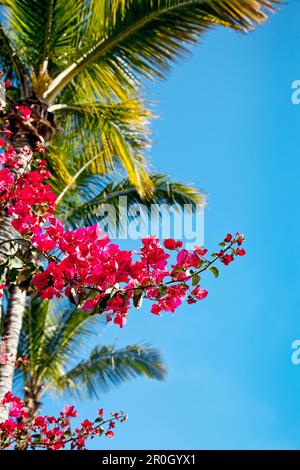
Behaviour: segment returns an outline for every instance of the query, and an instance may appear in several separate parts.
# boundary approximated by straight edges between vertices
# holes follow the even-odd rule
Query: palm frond
[[[45,338],[48,334],[49,326],[49,319],[51,308],[51,303],[32,298],[30,303],[26,308],[24,313],[23,322],[19,343],[19,356],[26,356],[30,362],[30,367],[36,369],[38,366],[40,354],[41,356],[42,345],[45,340]]]
[[[18,53],[10,39],[6,33],[2,25],[0,23],[0,69],[4,73],[6,77],[13,78],[15,74],[19,81],[21,89],[22,96],[25,96],[27,89],[27,82],[28,78],[24,69],[23,63],[18,55]]]
[[[185,205],[189,205],[191,210],[195,209],[197,204],[205,204],[206,196],[192,185],[185,185],[175,181],[171,181],[167,175],[159,174],[150,174],[150,178],[153,188],[152,195],[143,200],[137,190],[127,178],[120,180],[108,176],[104,178],[96,177],[92,178],[86,175],[82,175],[76,186],[62,204],[58,208],[58,216],[63,219],[66,227],[73,229],[79,225],[89,226],[98,223],[104,218],[108,220],[110,213],[114,218],[116,217],[117,226],[121,231],[123,225],[122,214],[119,215],[120,197],[126,197],[126,203],[128,210],[135,204],[142,204],[146,211],[155,205],[165,205],[181,207]],[[113,211],[106,214],[107,203]],[[111,235],[109,229],[107,234]]]
[[[98,318],[92,318],[89,314],[68,305],[63,308],[60,303],[60,311],[56,311],[52,317],[48,335],[46,336],[42,346],[42,359],[37,376],[40,382],[45,376],[55,378],[59,373],[60,369],[64,363],[74,357],[73,345],[76,343],[76,348],[80,349],[80,345],[84,343],[94,332],[95,324]]]
[[[157,349],[144,345],[133,345],[118,349],[113,346],[105,346],[101,347],[97,346],[92,350],[88,358],[80,362],[74,367],[57,378],[55,385],[56,389],[61,392],[67,392],[73,395],[81,397],[86,394],[90,397],[98,397],[99,393],[108,391],[111,388],[136,377],[143,376],[149,379],[164,380],[166,372],[160,354]]]
[[[74,171],[74,163],[72,160],[72,156],[69,152],[67,146],[64,145],[64,139],[62,134],[57,133],[46,150],[46,157],[48,166],[51,173],[51,178],[49,183],[53,190],[58,194],[60,193],[65,186],[71,183]]]
[[[40,396],[46,393],[69,392],[78,396],[84,395],[95,396],[113,386],[133,378],[141,376],[158,380],[164,380],[165,370],[159,351],[147,345],[133,345],[118,349],[114,346],[97,346],[92,349],[87,359],[77,362],[83,351],[83,346],[86,350],[95,336],[95,328],[99,328],[99,319],[81,311],[75,309],[63,300],[42,301],[32,298],[24,315],[22,333],[19,344],[18,356],[26,356],[29,362],[25,369],[18,368],[14,378],[15,386],[20,387],[24,386],[24,380],[27,386],[38,388],[43,382],[44,386]]]
[[[152,191],[152,185],[148,175],[147,162],[143,154],[149,147],[150,143],[149,134],[149,120],[152,116],[151,112],[145,107],[143,102],[136,99],[122,102],[107,104],[100,104],[96,102],[80,104],[55,105],[48,109],[55,112],[58,125],[63,129],[63,135],[58,136],[59,142],[59,151],[67,157],[78,155],[79,157],[70,163],[76,171],[90,161],[92,162],[87,171],[93,174],[105,174],[113,169],[117,160],[121,163],[131,182],[143,196]],[[56,152],[51,152],[50,146],[50,158],[59,165],[62,160]]]
[[[102,70],[115,72],[115,82],[119,81],[118,86],[122,88],[132,87],[133,76],[142,76],[147,78],[164,77],[170,66],[170,62],[185,56],[188,52],[187,45],[197,43],[197,38],[202,37],[207,30],[219,24],[240,31],[247,31],[267,19],[266,12],[273,12],[278,0],[138,0],[132,1],[108,0],[102,10],[105,18],[100,14],[93,19],[91,29],[87,31],[82,46],[78,48],[78,57],[69,66],[54,79],[44,94],[44,98],[52,102],[61,91],[82,73],[87,86],[89,76],[90,86],[89,93],[93,93],[104,81],[101,75]],[[96,31],[97,20],[99,29]],[[91,7],[98,2],[92,2]]]
[[[8,0],[4,3],[10,8],[6,10],[7,21],[11,37],[13,42],[21,53],[25,61],[27,58],[27,65],[33,69],[36,75],[40,74],[45,75],[48,70],[52,73],[60,70],[69,63],[70,58],[75,56],[77,34],[81,27],[82,21],[83,6],[86,7],[81,0]]]
[[[29,360],[28,373],[32,375],[32,380],[41,382],[44,376],[51,377],[56,377],[62,365],[72,360],[74,356],[72,345],[76,341],[77,348],[94,333],[95,324],[97,320],[86,313],[77,309],[66,300],[41,301],[37,299],[31,299],[24,315],[23,326],[19,346],[19,356],[26,356]],[[22,372],[18,370],[20,376]],[[17,381],[21,377],[16,377]]]

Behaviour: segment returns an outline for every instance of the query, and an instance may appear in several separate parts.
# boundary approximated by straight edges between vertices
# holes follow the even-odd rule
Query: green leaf
[[[77,296],[76,292],[74,288],[71,288],[70,290],[69,297],[68,295],[69,300],[72,304],[77,306],[78,305]]]
[[[17,278],[19,271],[17,268],[13,268],[11,269],[10,269],[7,277],[8,281],[8,284],[17,284]]]
[[[133,302],[134,306],[138,309],[140,309],[142,304],[143,298],[143,289],[135,289],[134,291]]]
[[[126,1],[110,0],[101,2],[98,0],[91,3],[90,15],[86,15],[86,24],[83,30],[86,34],[76,50],[76,61],[71,57],[63,71],[55,77],[43,96],[46,100],[53,101],[65,87],[69,87],[71,83],[80,83],[81,76],[85,78],[87,90],[97,93],[97,87],[107,93],[107,84],[109,80],[111,91],[131,89],[138,82],[141,76],[152,79],[165,77],[170,68],[171,63],[188,55],[188,46],[194,44],[205,35],[206,31],[219,25],[246,32],[267,19],[266,11],[274,11],[275,0],[130,0]],[[97,3],[103,3],[103,8],[97,8],[97,15],[94,8]]]
[[[19,284],[20,285],[26,281],[28,281],[30,282],[34,274],[36,273],[37,269],[37,268],[34,263],[29,263],[21,269],[20,268],[19,273],[17,277],[17,280]]]
[[[201,278],[199,275],[195,274],[194,276],[193,274],[192,281],[192,285],[195,286],[200,282]]]
[[[100,314],[104,312],[107,306],[108,301],[112,299],[112,296],[110,294],[106,294],[104,297],[103,296],[97,305],[96,305],[94,310],[98,313]]]
[[[158,289],[158,298],[161,298],[165,296],[168,290],[167,286],[165,285],[160,285]]]
[[[103,418],[102,417],[98,417],[95,421],[95,423],[99,423],[103,422]]]
[[[213,274],[215,278],[218,278],[219,274],[219,270],[214,266],[213,266],[209,268],[209,272],[210,270]]]

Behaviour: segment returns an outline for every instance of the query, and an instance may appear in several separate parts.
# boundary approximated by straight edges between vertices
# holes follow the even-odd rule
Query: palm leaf
[[[126,196],[126,202],[128,210],[135,204],[142,204],[145,210],[152,208],[154,204],[182,207],[186,204],[190,206],[191,210],[195,209],[197,204],[205,204],[206,196],[192,185],[185,185],[177,182],[171,181],[168,176],[161,174],[150,174],[150,179],[152,183],[153,189],[152,195],[145,199],[141,198],[140,194],[127,178],[120,180],[108,176],[105,178],[90,177],[84,174],[79,179],[76,186],[58,207],[57,215],[64,220],[65,226],[72,229],[81,225],[86,226],[101,222],[104,216],[105,208],[108,203],[113,210],[109,214],[116,218],[118,227],[121,231],[123,226],[122,214],[119,214],[119,209],[120,197]]]
[[[95,323],[98,319],[92,317],[87,313],[69,305],[62,308],[60,303],[60,311],[56,311],[51,320],[51,326],[48,333],[45,337],[42,347],[42,359],[37,376],[39,381],[43,380],[45,376],[54,378],[60,373],[59,371],[64,363],[74,357],[74,352],[73,347],[76,341],[76,348],[80,348],[94,332]]]
[[[141,345],[133,345],[118,349],[113,346],[105,346],[101,347],[97,346],[92,350],[88,358],[80,362],[74,367],[57,378],[55,384],[55,390],[62,392],[67,392],[73,395],[81,397],[86,394],[90,397],[98,397],[99,393],[108,391],[111,387],[116,386],[131,379],[141,376],[146,377],[150,379],[163,380],[166,373],[159,351],[152,347]]]
[[[23,323],[19,343],[19,356],[25,356],[28,358],[31,368],[35,369],[38,367],[39,359],[45,338],[48,334],[49,326],[49,320],[51,307],[51,303],[45,301],[41,301],[37,299],[32,299],[30,305],[26,307],[23,319]]]
[[[67,146],[64,145],[64,139],[62,134],[58,133],[47,148],[46,151],[46,157],[48,166],[51,173],[51,178],[49,183],[52,188],[56,193],[60,193],[62,189],[66,185],[70,184],[72,180],[74,171],[74,163],[71,155],[68,150]]]
[[[50,73],[60,70],[67,64],[69,59],[74,56],[74,52],[76,48],[77,31],[81,28],[81,23],[80,18],[82,14],[83,2],[80,0],[6,0],[6,5],[11,7],[5,11],[9,30],[9,35],[29,67],[34,69],[35,75],[45,75],[49,68]]]
[[[16,387],[21,388],[25,385],[38,389],[42,382],[44,386],[39,398],[45,393],[70,392],[80,396],[87,393],[91,396],[97,396],[99,392],[108,390],[112,386],[139,376],[160,380],[165,377],[165,369],[159,352],[155,349],[145,345],[134,345],[119,349],[112,346],[96,346],[90,353],[87,359],[76,363],[76,357],[80,355],[83,348],[87,348],[89,343],[95,335],[95,328],[99,328],[100,319],[75,309],[64,300],[41,301],[37,299],[31,299],[24,316],[22,332],[19,344],[18,356],[26,356],[30,363],[24,368],[17,368],[14,379]]]
[[[54,300],[50,302],[37,300],[32,299],[28,307],[25,312],[21,337],[19,345],[19,356],[28,356],[29,362],[28,373],[32,375],[36,383],[40,383],[43,379],[45,375],[49,378],[56,377],[60,369],[64,363],[74,357],[72,346],[76,340],[76,347],[80,348],[80,344],[85,341],[94,333],[95,323],[97,319],[84,312],[73,307],[66,299]],[[17,371],[16,381],[20,380],[21,371]]]
[[[10,39],[1,24],[0,27],[0,69],[5,73],[6,77],[14,78],[16,72],[20,84],[22,96],[25,96],[27,89],[27,84],[28,78],[25,71],[21,60],[16,49],[14,47]]]
[[[148,78],[159,77],[164,77],[170,66],[170,62],[186,55],[188,51],[187,46],[194,43],[209,29],[218,24],[224,25],[239,31],[247,31],[268,18],[265,11],[273,11],[277,0],[149,0],[121,1],[107,0],[102,9],[102,14],[95,15],[90,28],[86,30],[86,35],[81,48],[79,46],[77,60],[73,62],[53,80],[44,94],[44,98],[52,102],[61,91],[82,73],[90,96],[103,83],[102,70],[115,72],[115,81],[119,81],[119,87],[132,87],[132,74]],[[91,2],[92,9],[98,2]],[[89,75],[90,85],[87,79]]]
[[[79,155],[78,158],[68,162],[77,171],[89,161],[92,161],[87,170],[94,174],[102,174],[111,171],[114,167],[115,161],[121,162],[126,173],[141,195],[151,194],[152,186],[148,176],[147,163],[142,153],[150,146],[148,123],[152,115],[145,107],[143,103],[136,99],[117,103],[105,104],[100,104],[96,102],[81,104],[54,105],[48,109],[56,112],[58,125],[63,129],[63,135],[58,135],[59,145],[51,145],[55,152],[50,152],[50,158],[56,161],[59,166],[61,159],[54,147],[59,147],[59,152],[67,156]],[[64,177],[65,182],[69,183]]]

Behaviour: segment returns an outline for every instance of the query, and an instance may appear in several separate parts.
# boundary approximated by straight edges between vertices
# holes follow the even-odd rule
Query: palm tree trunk
[[[0,366],[0,397],[2,398],[7,392],[12,390],[12,386],[15,363],[17,355],[18,346],[21,329],[26,297],[26,292],[22,291],[16,286],[12,286],[10,290],[10,297],[8,305],[5,329],[4,333],[7,338],[7,347],[8,363]],[[7,407],[2,405],[0,408],[0,422],[6,420],[8,415],[8,411]]]
[[[25,398],[25,407],[28,414],[27,418],[26,419],[26,424],[31,424],[39,413],[41,406],[37,399],[33,398],[29,399],[31,400],[26,400]]]
[[[15,362],[17,355],[18,346],[23,317],[26,301],[26,292],[22,291],[16,286],[11,286],[9,290],[10,295],[8,303],[7,312],[5,319],[3,335],[6,339],[8,360],[7,364],[0,365],[0,402],[6,393],[12,390],[12,385],[14,372]],[[17,239],[18,235],[11,224],[13,218],[7,214],[3,214],[3,218],[1,222],[0,231],[0,243],[13,239]],[[20,151],[24,147],[30,147],[29,142],[22,137],[16,136],[13,143],[21,164],[21,172],[25,167],[29,172],[30,168],[24,156]],[[0,254],[0,263],[4,263],[8,257],[12,255],[12,251],[11,244],[7,243],[1,245]],[[6,406],[0,405],[0,422],[6,420],[8,416],[8,410]],[[17,247],[15,251],[21,248]]]

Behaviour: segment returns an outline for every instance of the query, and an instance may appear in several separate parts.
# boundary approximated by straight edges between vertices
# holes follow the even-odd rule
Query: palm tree
[[[85,312],[78,310],[66,302],[56,300],[49,302],[32,299],[25,311],[22,330],[19,343],[18,358],[25,357],[28,362],[25,366],[20,362],[15,374],[15,388],[23,390],[30,421],[35,417],[41,406],[41,401],[45,394],[59,394],[68,393],[71,397],[80,398],[87,395],[91,398],[98,398],[100,394],[107,391],[112,387],[139,376],[143,376],[150,379],[163,380],[166,372],[160,354],[156,349],[146,345],[134,345],[118,348],[114,345],[95,345],[97,337],[94,331],[99,331],[99,323],[103,322],[99,316],[91,316]],[[89,344],[91,349],[82,360],[79,344],[84,344],[85,351]]]
[[[273,11],[277,0],[42,0],[0,0],[0,19],[4,18],[0,27],[0,65],[5,74],[5,78],[11,78],[13,85],[7,105],[2,113],[5,124],[14,132],[13,143],[17,151],[24,146],[32,147],[38,141],[50,143],[47,158],[54,172],[54,177],[58,177],[68,184],[83,165],[88,165],[90,173],[101,174],[113,167],[116,159],[120,161],[127,172],[131,183],[135,185],[142,196],[151,195],[152,187],[148,172],[145,151],[149,145],[147,124],[150,114],[141,98],[142,80],[165,77],[171,62],[188,54],[187,46],[194,43],[210,28],[219,25],[245,32],[267,19],[266,12]],[[22,320],[25,298],[25,293],[13,287],[6,322],[5,332],[8,336],[8,347],[11,357],[15,357]],[[13,367],[8,365],[0,368],[0,397],[11,388]],[[17,104],[31,107],[32,117],[29,123],[23,122],[16,109]],[[12,237],[10,221],[6,217],[0,229],[0,241]],[[1,249],[0,260],[4,260],[9,256],[9,252]],[[71,175],[68,170],[70,166],[74,169]],[[6,416],[0,412],[0,421]]]

